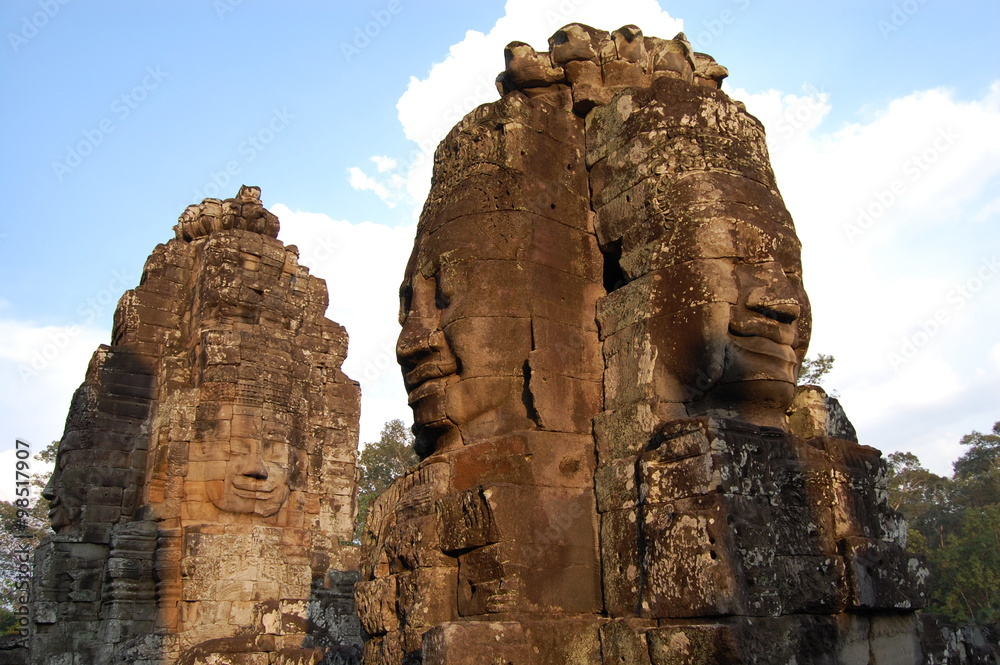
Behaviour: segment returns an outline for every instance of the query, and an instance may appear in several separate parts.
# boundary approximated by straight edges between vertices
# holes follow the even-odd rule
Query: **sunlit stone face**
[[[226,444],[195,444],[208,449],[201,456],[203,461],[195,462],[202,466],[206,495],[219,510],[235,513],[255,514],[262,517],[269,517],[276,514],[288,498],[291,460],[290,446],[282,442],[262,442],[258,440],[234,438]]]
[[[412,261],[401,289],[401,331],[396,348],[414,417],[417,451],[423,456],[454,445],[533,426],[524,403],[524,369],[530,349],[529,267],[485,255],[476,257],[441,245],[440,239],[429,238],[419,245],[415,256],[424,263],[421,270]],[[466,224],[460,219],[451,224]]]
[[[650,339],[659,352],[655,372],[660,394],[687,404],[689,413],[735,417],[761,425],[781,427],[793,395],[798,368],[805,353],[810,333],[809,303],[802,282],[800,245],[785,206],[776,193],[742,176],[697,173],[686,176],[683,186],[675,188],[670,198],[670,212],[675,221],[666,247],[675,264],[660,270],[664,282],[661,314],[650,321]]]

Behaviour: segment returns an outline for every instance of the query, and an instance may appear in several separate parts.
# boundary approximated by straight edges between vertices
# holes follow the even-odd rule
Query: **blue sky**
[[[490,81],[503,67],[502,46],[516,38],[542,49],[553,30],[576,19],[608,30],[634,22],[648,34],[670,38],[681,26],[694,44],[730,69],[727,90],[766,123],[778,180],[803,240],[806,281],[817,317],[812,352],[834,353],[838,366],[831,378],[865,442],[887,451],[912,450],[939,473],[948,473],[962,434],[1000,420],[999,287],[993,261],[1000,251],[1000,5],[994,2],[837,2],[578,0],[448,2],[404,0],[344,3],[249,0],[6,0],[0,7],[0,75],[4,92],[0,189],[9,211],[0,225],[0,452],[20,437],[40,446],[60,436],[66,407],[96,344],[107,341],[115,301],[136,283],[151,248],[168,239],[179,212],[205,195],[233,196],[241,183],[261,186],[265,203],[282,218],[282,239],[300,246],[304,263],[330,282],[332,318],[347,326],[352,338],[347,370],[364,384],[362,440],[375,439],[384,419],[410,416],[391,354],[397,287],[429,176],[427,153],[461,114],[496,97]]]

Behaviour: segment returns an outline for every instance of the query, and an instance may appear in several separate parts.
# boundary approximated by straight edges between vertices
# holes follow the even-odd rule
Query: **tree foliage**
[[[835,360],[834,355],[818,354],[815,358],[805,358],[799,370],[798,381],[799,385],[821,385],[823,379],[833,368]]]
[[[985,624],[1000,622],[1000,421],[989,435],[975,431],[963,437],[961,443],[968,448],[954,464],[954,475],[950,478],[941,477],[923,468],[916,456],[910,453],[895,453],[889,456],[889,491],[891,504],[904,514],[910,533],[910,549],[924,554],[932,574],[929,582],[930,604],[928,609],[955,621]]]
[[[355,528],[355,539],[359,538],[371,503],[381,493],[397,478],[420,460],[413,448],[414,437],[409,428],[398,418],[385,423],[378,442],[366,443],[359,457],[359,480],[358,513]]]

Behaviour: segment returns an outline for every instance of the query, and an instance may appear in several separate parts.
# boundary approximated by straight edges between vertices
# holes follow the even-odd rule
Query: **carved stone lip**
[[[793,364],[797,362],[797,357],[791,345],[787,343],[776,341],[768,337],[755,335],[747,336],[738,335],[734,333],[733,344],[741,349],[754,354],[770,356],[789,363]]]
[[[438,379],[445,379],[457,373],[457,363],[453,361],[437,360],[424,362],[418,365],[404,376],[404,383],[410,396],[410,404],[427,393],[422,392],[417,398],[413,395],[432,383],[442,384]],[[433,392],[440,388],[426,388],[426,390]]]
[[[441,392],[450,382],[449,379],[453,374],[430,378],[414,386],[408,393],[408,403],[412,405],[424,398]]]
[[[259,498],[268,498],[274,493],[277,488],[277,484],[271,483],[264,485],[257,485],[251,486],[246,483],[238,483],[234,481],[232,485],[232,490],[234,494],[242,498],[256,499]]]
[[[792,347],[796,341],[797,331],[794,325],[780,322],[761,316],[751,318],[734,320],[730,322],[729,331],[736,338],[761,338],[782,346]]]

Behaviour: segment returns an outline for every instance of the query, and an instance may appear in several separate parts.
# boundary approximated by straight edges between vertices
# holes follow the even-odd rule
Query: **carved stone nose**
[[[397,341],[396,350],[397,361],[402,365],[409,366],[428,354],[433,349],[431,339],[433,332],[422,318],[411,317],[403,328]]]
[[[242,475],[259,480],[266,480],[268,476],[266,468],[262,463],[258,466],[244,470]]]
[[[240,472],[242,476],[259,480],[265,480],[269,477],[267,467],[262,458],[261,452],[258,448],[245,457]]]
[[[765,263],[753,274],[753,279],[758,285],[752,288],[747,296],[746,307],[751,310],[784,324],[791,324],[801,316],[802,308],[795,291],[789,279],[776,263]]]

